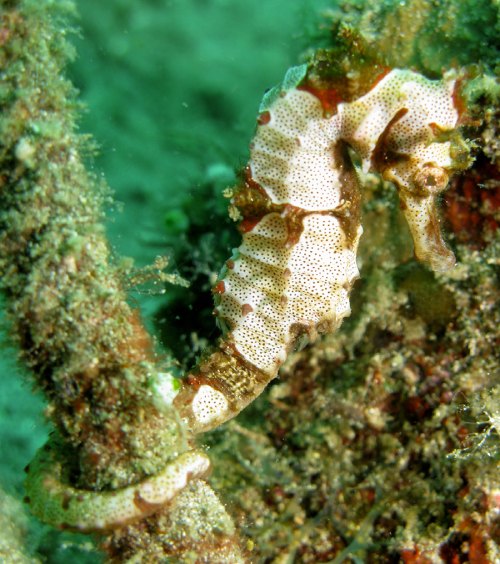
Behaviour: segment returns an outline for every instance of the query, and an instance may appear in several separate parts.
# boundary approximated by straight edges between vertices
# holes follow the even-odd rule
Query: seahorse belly
[[[357,242],[350,248],[338,218],[328,214],[306,214],[302,220],[302,231],[297,243],[287,246],[288,233],[286,218],[276,213],[271,213],[264,217],[251,232],[245,234],[232,268],[228,270],[224,278],[224,291],[216,308],[218,316],[225,321],[230,329],[226,336],[245,360],[270,376],[274,376],[285,359],[299,332],[314,333],[318,326],[331,329],[336,328],[349,312],[348,292],[358,273],[355,258]]]

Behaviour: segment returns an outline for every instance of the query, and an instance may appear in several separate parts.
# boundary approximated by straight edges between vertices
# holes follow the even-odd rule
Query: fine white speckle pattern
[[[208,385],[201,385],[194,397],[192,403],[192,412],[198,424],[205,426],[211,424],[215,420],[219,418],[227,412],[228,408],[228,402],[223,394],[219,391]]]
[[[435,142],[432,126],[434,125],[445,131],[453,130],[456,126],[458,114],[454,106],[452,93],[455,82],[432,81],[414,72],[403,70],[394,70],[386,76],[367,94],[354,102],[339,104],[338,113],[342,137],[347,140],[361,157],[366,170],[370,169],[372,153],[380,137],[393,117],[402,109],[408,110],[391,128],[388,148],[410,157],[415,164],[411,169],[430,163],[443,167],[452,167],[449,143]],[[406,188],[411,188],[409,177],[400,179]]]
[[[285,219],[278,214],[267,214],[252,231],[244,235],[238,258],[233,269],[229,269],[224,279],[225,290],[216,309],[232,329],[231,335],[236,348],[246,360],[268,374],[273,376],[284,361],[287,353],[296,336],[293,329],[300,326],[307,332],[320,324],[327,323],[330,328],[337,328],[344,316],[349,315],[348,291],[358,274],[355,255],[356,241],[352,249],[348,246],[338,219],[332,215],[311,214],[304,217],[302,233],[297,243],[290,246],[286,245],[287,233]],[[242,317],[242,304],[250,304],[253,310]]]
[[[265,125],[258,127],[252,146],[250,166],[253,179],[263,187],[273,203],[282,204],[289,204],[308,211],[318,211],[335,209],[340,203],[340,183],[331,148],[333,139],[338,137],[335,121],[328,122],[323,116],[323,111],[319,100],[308,92],[293,89],[278,99],[269,111],[270,121]]]
[[[392,70],[365,95],[349,103],[340,103],[334,116],[326,117],[319,99],[308,91],[289,86],[280,92],[275,89],[262,109],[256,134],[251,145],[250,169],[252,180],[260,186],[273,204],[284,206],[282,212],[268,212],[243,238],[240,248],[233,257],[231,268],[225,268],[221,274],[223,290],[217,298],[216,311],[221,327],[244,359],[271,377],[275,375],[301,331],[314,336],[316,328],[334,330],[349,313],[349,292],[357,276],[356,255],[361,226],[350,224],[351,234],[347,237],[342,212],[343,198],[356,198],[352,192],[344,192],[345,161],[336,162],[336,146],[344,142],[360,155],[364,168],[378,171],[398,185],[404,205],[404,209],[415,243],[416,254],[436,269],[448,268],[453,262],[453,256],[440,237],[434,209],[434,195],[447,187],[448,170],[453,168],[450,142],[435,138],[437,133],[451,131],[456,127],[458,115],[453,103],[453,82],[431,81],[411,71]],[[290,220],[289,205],[301,211],[300,226]],[[297,76],[304,77],[303,69]]]

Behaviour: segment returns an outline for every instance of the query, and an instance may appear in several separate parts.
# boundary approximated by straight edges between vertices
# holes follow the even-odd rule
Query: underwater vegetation
[[[169,245],[176,275],[163,257],[135,266],[118,258],[102,227],[111,194],[90,164],[96,147],[75,125],[82,108],[63,71],[73,52],[67,40],[74,5],[65,1],[8,0],[1,3],[0,268],[9,335],[47,403],[46,414],[54,429],[27,469],[25,507],[56,528],[91,533],[110,562],[494,562],[499,560],[499,444],[498,165],[497,2],[441,1],[331,2],[302,37],[302,61],[262,101],[247,170],[234,176],[232,156],[194,155],[209,165],[184,196],[173,195],[164,202],[130,185],[130,201],[156,219],[163,210],[163,235],[134,242],[153,257],[159,245]],[[98,558],[93,548],[70,533],[35,532],[13,498],[2,494],[3,513],[12,517],[0,536],[0,555],[7,561],[56,561],[56,546],[72,542],[76,561]],[[218,124],[228,126],[230,118],[206,81],[199,96]],[[128,47],[116,43],[110,54],[120,75]],[[222,340],[211,321],[210,287],[214,290]],[[114,7],[124,20],[137,9],[117,0]],[[161,167],[140,147],[153,179]],[[223,189],[230,202],[230,220],[226,217]],[[320,262],[321,277],[307,278]],[[239,221],[242,244],[231,220]],[[200,13],[210,3],[192,3]],[[110,231],[124,229],[122,219]],[[240,250],[222,266],[237,245]]]

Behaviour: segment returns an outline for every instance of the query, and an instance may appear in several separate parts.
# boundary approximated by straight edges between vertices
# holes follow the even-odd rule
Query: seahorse
[[[350,312],[349,293],[359,274],[355,256],[362,231],[360,220],[360,182],[351,155],[357,153],[364,171],[376,171],[396,185],[414,242],[416,256],[435,270],[444,270],[454,265],[454,257],[441,238],[436,210],[435,197],[446,188],[450,173],[468,166],[467,148],[458,131],[460,113],[456,103],[456,80],[433,81],[408,70],[393,70],[379,77],[370,89],[355,99],[343,101],[333,90],[326,95],[309,84],[307,65],[290,68],[281,84],[266,93],[259,110],[256,134],[250,146],[250,160],[232,203],[240,212],[241,245],[226,262],[213,289],[215,297],[215,314],[223,334],[215,348],[205,353],[185,381],[173,401],[192,434],[208,431],[237,415],[265,389],[293,348],[305,339],[313,340],[321,333],[335,331]],[[57,457],[57,449],[50,443],[41,449],[27,470],[26,493],[34,515],[55,526],[82,532],[110,530],[141,519],[168,503],[192,479],[204,477],[211,466],[207,455],[197,449],[181,454],[156,475],[122,489],[103,492],[87,491],[72,487]],[[164,373],[166,390],[157,390],[161,400],[171,404],[171,375]]]
[[[281,84],[267,92],[260,106],[255,135],[250,145],[250,160],[244,172],[244,180],[234,196],[232,204],[240,211],[242,242],[225,264],[213,289],[216,315],[222,334],[216,348],[205,353],[185,381],[174,402],[193,433],[207,431],[234,417],[260,394],[277,373],[291,350],[306,338],[313,340],[321,333],[335,331],[350,313],[349,294],[359,274],[356,262],[358,243],[363,230],[360,221],[360,182],[351,155],[357,154],[363,170],[376,172],[396,185],[414,243],[416,257],[435,270],[446,270],[455,264],[454,254],[446,247],[440,232],[435,197],[447,187],[450,174],[467,166],[467,147],[459,133],[460,109],[457,99],[457,81],[452,78],[434,81],[412,71],[395,69],[380,75],[371,88],[354,100],[342,101],[338,94],[330,92],[328,100],[309,85],[307,65],[290,68]]]

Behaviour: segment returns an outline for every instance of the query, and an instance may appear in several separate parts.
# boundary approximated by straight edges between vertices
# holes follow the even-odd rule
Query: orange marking
[[[249,217],[251,218],[247,218],[243,219],[239,225],[239,229],[241,233],[247,233],[253,230],[255,226],[259,223],[262,218],[260,217]]]
[[[465,77],[457,79],[454,85],[452,96],[453,104],[458,114],[458,124],[462,125],[467,122],[467,109],[465,101],[462,93]]]
[[[186,382],[188,386],[196,390],[203,384],[205,380],[201,375],[197,374],[189,374],[186,379]]]
[[[257,118],[257,122],[259,126],[267,125],[270,121],[271,119],[271,115],[269,111],[263,111]]]
[[[443,128],[442,128],[437,124],[433,122],[431,122],[430,124],[429,122],[429,127],[432,131],[433,133],[436,137],[443,133]]]
[[[289,248],[296,245],[299,241],[300,240],[301,232],[296,230],[292,231],[289,231],[288,234],[287,239],[285,243],[285,248]]]
[[[225,285],[224,281],[220,281],[213,287],[212,292],[215,294],[223,294],[225,291]]]
[[[244,169],[243,174],[244,172],[244,177],[245,185],[249,188],[253,189],[260,193],[263,197],[267,199],[268,197],[266,190],[257,182],[252,178],[251,167],[247,165]]]
[[[241,309],[242,313],[242,316],[245,316],[254,311],[252,306],[249,304],[243,304]]]
[[[315,87],[311,85],[305,84],[306,85],[299,86],[296,90],[302,90],[308,92],[316,97],[320,102],[325,114],[329,116],[336,114],[338,104],[343,101],[343,100],[339,92],[335,89],[320,89]]]
[[[389,67],[384,67],[381,72],[375,79],[370,88],[371,91],[385,76],[387,76],[393,69]]]

